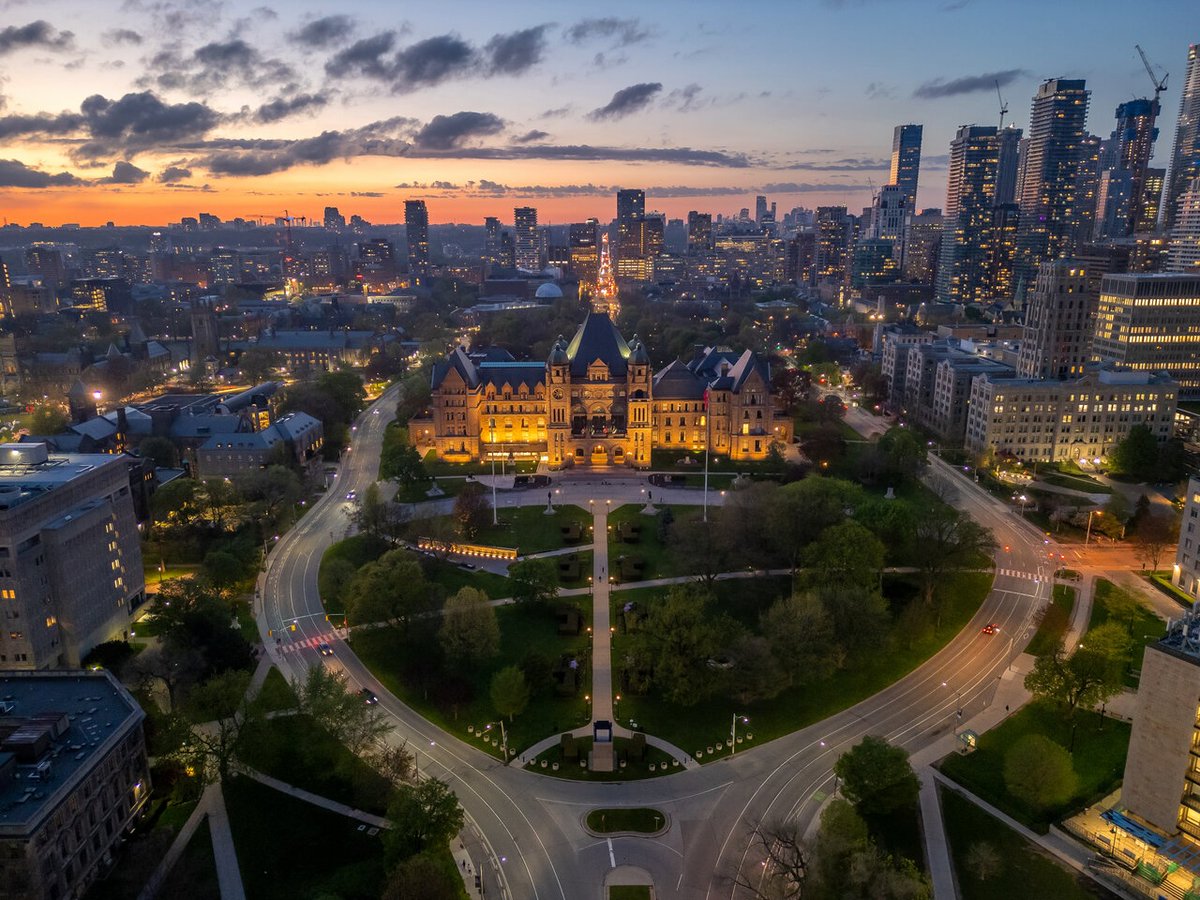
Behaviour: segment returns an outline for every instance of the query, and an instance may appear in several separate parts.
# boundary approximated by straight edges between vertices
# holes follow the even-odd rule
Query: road
[[[987,703],[1001,675],[1032,634],[1035,611],[1048,598],[1057,548],[1044,542],[1044,536],[976,486],[949,473],[947,464],[931,460],[931,473],[953,483],[948,499],[993,531],[1000,546],[995,583],[978,614],[942,651],[903,679],[852,708],[808,728],[709,765],[646,781],[596,784],[560,780],[508,766],[431,725],[384,690],[325,622],[317,590],[317,570],[323,549],[348,529],[346,491],[363,491],[374,479],[385,425],[397,395],[390,389],[360,418],[351,453],[332,488],[269,555],[259,626],[286,676],[299,678],[308,666],[327,663],[343,668],[355,686],[370,686],[395,724],[395,735],[416,750],[420,772],[448,780],[484,839],[490,860],[483,868],[493,896],[600,900],[605,879],[617,867],[635,866],[649,875],[660,898],[738,898],[730,876],[737,870],[758,871],[747,823],[795,816],[810,823],[832,786],[832,765],[838,756],[867,734],[883,735],[913,751],[922,748],[954,728],[959,709],[964,720]],[[589,808],[599,805],[654,805],[669,814],[672,827],[659,838],[594,839],[583,830],[580,820]],[[641,502],[648,488],[645,477],[614,475],[556,475],[557,503]],[[664,502],[700,502],[699,492],[650,490]],[[541,492],[507,494],[500,505],[545,503]],[[297,631],[284,630],[282,647],[265,633],[293,620]],[[333,660],[323,659],[314,647],[322,639],[333,645]],[[1001,625],[997,635],[980,633],[989,621]]]

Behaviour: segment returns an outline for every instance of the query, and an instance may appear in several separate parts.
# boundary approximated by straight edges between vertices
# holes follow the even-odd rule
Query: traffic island
[[[583,820],[584,828],[595,837],[616,835],[650,837],[661,835],[670,829],[670,818],[659,809],[640,807],[632,808],[610,807],[594,809],[587,813]]]

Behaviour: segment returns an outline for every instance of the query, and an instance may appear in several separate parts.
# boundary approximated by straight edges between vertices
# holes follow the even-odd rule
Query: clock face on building
[[[555,389],[553,392],[553,400],[562,400],[564,395],[563,389]]]

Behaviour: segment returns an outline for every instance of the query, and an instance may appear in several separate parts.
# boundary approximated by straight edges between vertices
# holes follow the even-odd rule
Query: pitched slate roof
[[[769,382],[769,368],[766,362],[749,350],[745,350],[739,355],[725,348],[710,347],[700,350],[686,367],[705,381],[713,390],[739,391],[752,373],[758,372],[764,382]]]
[[[573,377],[585,377],[589,365],[598,359],[604,362],[613,376],[624,377],[627,373],[627,360],[630,354],[629,346],[617,330],[606,312],[590,312],[568,345],[567,354],[571,362],[571,373]]]
[[[480,383],[478,371],[464,347],[459,346],[446,357],[433,366],[431,388],[437,390],[451,370],[457,371],[469,388],[476,388]]]
[[[653,381],[653,395],[655,399],[699,400],[703,398],[705,387],[705,382],[680,361],[676,360],[656,374]]]
[[[545,383],[546,370],[544,362],[484,362],[477,367],[481,383],[494,385],[499,388],[508,383],[516,391],[523,383],[532,394],[537,386]]]

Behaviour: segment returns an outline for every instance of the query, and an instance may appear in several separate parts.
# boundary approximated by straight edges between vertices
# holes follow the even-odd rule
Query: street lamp
[[[614,697],[614,720],[619,722],[619,717],[618,712],[619,708],[619,704],[621,697],[618,693]]]
[[[1092,523],[1092,517],[1102,512],[1101,510],[1091,510],[1088,515],[1087,526],[1085,537],[1085,547],[1090,540],[1090,534]]]
[[[494,724],[499,724],[502,736],[502,741],[501,746],[503,758],[505,763],[508,764],[508,751],[506,730],[502,720],[497,723],[489,723],[485,725],[485,730],[490,731]]]
[[[961,701],[961,690],[957,688],[955,690],[955,695],[956,718],[954,732],[956,737],[958,733],[958,728],[961,723],[963,712]],[[942,687],[948,687],[947,682],[942,682]]]
[[[748,724],[749,718],[743,715],[734,713],[732,717],[731,734],[731,739],[730,743],[731,755],[736,754],[736,729],[739,719],[745,724]]]

